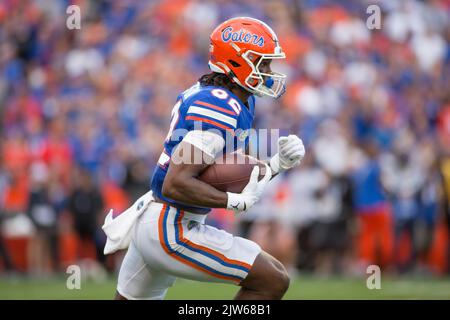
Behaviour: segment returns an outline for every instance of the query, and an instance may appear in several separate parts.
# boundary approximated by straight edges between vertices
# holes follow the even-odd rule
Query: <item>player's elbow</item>
[[[167,179],[167,176],[163,183],[162,190],[162,195],[167,198],[174,200],[178,200],[178,196],[181,192],[183,185],[180,179],[174,177]]]
[[[169,179],[165,179],[165,180],[162,186],[162,195],[167,198],[172,198],[173,194],[174,194],[174,190],[173,185],[171,182],[167,181]]]

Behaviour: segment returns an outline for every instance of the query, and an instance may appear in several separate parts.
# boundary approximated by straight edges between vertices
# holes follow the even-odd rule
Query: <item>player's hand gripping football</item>
[[[277,154],[271,158],[270,162],[270,166],[274,173],[279,173],[297,166],[300,164],[305,155],[305,148],[302,141],[298,136],[294,135],[290,135],[286,137],[280,137],[278,140],[278,145],[279,149]]]
[[[267,184],[270,180],[272,175],[271,171],[268,165],[266,163],[266,172],[263,178],[258,182],[260,168],[257,164],[253,169],[251,173],[250,178],[248,183],[241,193],[235,193],[227,192],[228,196],[227,208],[238,212],[247,211],[251,207],[259,200]]]

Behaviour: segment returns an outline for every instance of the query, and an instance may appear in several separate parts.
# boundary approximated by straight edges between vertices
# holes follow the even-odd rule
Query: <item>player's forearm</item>
[[[226,208],[228,197],[226,192],[222,192],[207,184],[193,177],[187,178],[181,178],[172,180],[163,186],[163,195],[173,200],[187,204],[201,207],[218,208]]]

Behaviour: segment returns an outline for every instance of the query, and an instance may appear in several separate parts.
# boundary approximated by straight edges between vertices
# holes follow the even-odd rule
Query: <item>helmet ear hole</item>
[[[235,61],[233,60],[228,60],[229,63],[234,67],[240,67],[241,65]]]

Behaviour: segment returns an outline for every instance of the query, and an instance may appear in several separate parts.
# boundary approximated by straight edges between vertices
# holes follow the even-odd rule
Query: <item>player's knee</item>
[[[283,265],[279,262],[277,261],[278,266],[274,267],[270,275],[270,280],[268,281],[269,285],[269,289],[272,293],[275,299],[281,298],[286,292],[288,290],[290,282],[290,278],[286,270]]]
[[[281,299],[289,287],[290,279],[288,274],[282,263],[267,253],[263,252],[257,259],[257,263],[252,270],[249,278],[242,285],[250,289],[258,291],[266,295],[272,299]]]

